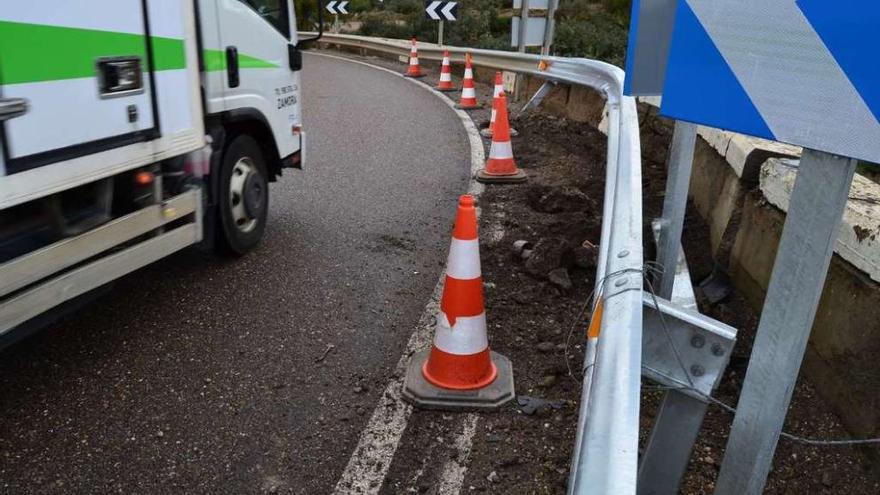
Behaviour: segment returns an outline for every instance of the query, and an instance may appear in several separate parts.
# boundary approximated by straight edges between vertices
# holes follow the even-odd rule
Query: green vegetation
[[[556,35],[552,51],[554,55],[595,58],[620,66],[624,63],[631,0],[561,0],[556,15]],[[423,41],[437,42],[437,22],[424,19],[424,0],[387,0],[383,3],[373,0],[352,0],[348,9],[356,15],[344,19],[359,27],[353,33],[370,36],[404,39],[414,36]],[[445,43],[450,45],[501,50],[510,50],[510,35],[512,11],[512,0],[460,0],[459,20],[445,24]],[[314,0],[295,0],[302,29],[313,29],[316,20]],[[326,26],[332,23],[332,16],[325,15]]]
[[[624,63],[626,51],[629,16],[629,0],[612,0],[604,3],[611,4],[606,8],[589,8],[592,4],[582,1],[575,0],[568,2],[561,1],[557,17],[554,53],[561,56],[586,57],[605,61],[621,67]]]

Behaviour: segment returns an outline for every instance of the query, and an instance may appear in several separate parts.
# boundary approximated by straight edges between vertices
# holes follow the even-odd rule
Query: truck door
[[[0,121],[5,173],[11,174],[72,158],[158,137],[158,124],[154,114],[155,102],[152,89],[153,49],[149,42],[149,28],[145,11],[147,2],[142,0],[91,0],[87,2],[71,2],[67,0],[43,0],[27,2],[0,2],[0,98],[6,102],[25,100],[27,110],[18,117]]]
[[[219,20],[219,37],[224,49],[220,54],[206,53],[206,66],[218,65],[210,59],[222,56],[221,65],[225,67],[224,96],[226,110],[257,110],[268,122],[277,143],[279,155],[282,159],[289,156],[300,149],[299,128],[301,124],[300,100],[300,74],[291,68],[290,47],[297,43],[292,0],[219,0],[217,12]]]

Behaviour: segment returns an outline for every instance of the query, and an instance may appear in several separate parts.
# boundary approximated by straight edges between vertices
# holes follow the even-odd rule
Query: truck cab
[[[200,0],[198,4],[204,69],[203,73],[208,132],[213,138],[220,173],[215,178],[216,203],[221,207],[216,228],[222,232],[220,238],[231,251],[240,254],[250,249],[259,238],[265,223],[267,181],[274,181],[284,167],[302,167],[304,141],[300,97],[300,82],[301,56],[299,52],[293,7],[291,0]]]

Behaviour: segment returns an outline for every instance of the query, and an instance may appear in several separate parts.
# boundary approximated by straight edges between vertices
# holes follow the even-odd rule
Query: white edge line
[[[444,466],[437,483],[437,493],[452,495],[459,494],[461,490],[467,470],[467,462],[469,458],[479,416],[474,413],[469,413],[463,417],[462,431],[454,438],[453,445],[456,453],[448,459]]]
[[[403,380],[411,355],[429,345],[442,291],[445,270],[440,275],[430,298],[395,368],[394,374],[385,389],[367,424],[362,431],[359,441],[335,487],[333,494],[377,494],[381,488],[407,425],[413,407],[402,400]],[[468,136],[471,159],[471,171],[467,193],[479,198],[485,188],[474,179],[476,172],[484,167],[485,159],[484,145],[476,126],[470,116],[464,111],[456,108],[452,100],[422,81],[405,77],[396,71],[361,61],[335,55],[306,51],[307,54],[359,64],[394,75],[424,88],[445,102],[458,117]],[[452,460],[444,466],[440,480],[449,493],[459,493],[467,467],[463,464],[469,454],[478,419],[477,414],[463,415],[463,431],[455,440],[461,464]]]

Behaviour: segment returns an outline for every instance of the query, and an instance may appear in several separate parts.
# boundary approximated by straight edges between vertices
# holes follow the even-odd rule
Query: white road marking
[[[460,434],[456,436],[454,441],[455,453],[446,463],[440,475],[437,486],[438,486],[437,493],[447,495],[455,495],[459,494],[467,471],[467,464],[475,433],[478,420],[478,415],[473,413],[469,413],[464,418],[462,430]]]
[[[439,301],[442,289],[442,276],[422,314],[414,332],[407,343],[405,350],[396,366],[394,377],[390,380],[361,435],[357,446],[351,457],[334,490],[334,494],[376,494],[381,487],[398,447],[412,411],[412,406],[403,401],[401,394],[406,369],[412,354],[430,345],[434,316],[439,309]]]
[[[436,286],[402,355],[396,366],[394,377],[390,380],[360,437],[358,443],[334,490],[334,494],[377,494],[381,488],[411,415],[412,407],[401,399],[403,380],[412,354],[429,346],[440,300],[445,273],[441,273]],[[456,456],[445,465],[440,478],[441,494],[458,494],[466,472],[466,465],[478,419],[477,414],[468,414],[463,417],[462,433],[455,438]],[[466,193],[479,197],[485,187],[473,179],[475,173],[485,165],[485,150],[476,126],[468,113],[454,108],[455,102],[422,81],[404,78],[411,83],[419,85],[439,97],[456,113],[467,133],[471,153],[471,177]],[[402,74],[389,69],[364,62],[327,54],[307,52],[307,54],[336,59],[359,64],[403,78]]]

